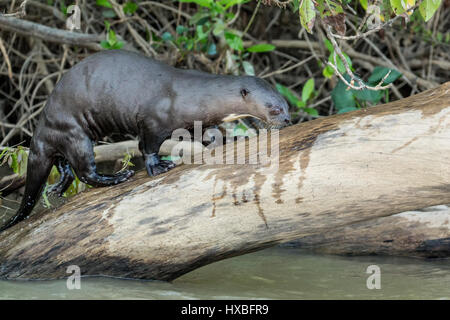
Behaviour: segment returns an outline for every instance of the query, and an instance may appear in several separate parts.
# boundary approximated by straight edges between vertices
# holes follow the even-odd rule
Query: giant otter
[[[139,148],[143,155],[148,175],[156,175],[168,171],[174,166],[173,162],[160,160],[158,153],[161,144],[176,128],[191,128],[194,121],[202,121],[204,125],[213,125],[219,123],[225,118],[236,115],[250,115],[262,120],[271,126],[280,127],[285,126],[290,120],[287,102],[274,88],[260,78],[247,76],[216,75],[192,70],[177,69],[139,54],[121,50],[99,52],[88,57],[73,67],[62,77],[49,97],[31,141],[27,170],[27,178],[24,196],[19,210],[0,231],[10,227],[27,217],[31,212],[41,194],[52,166],[56,165],[61,176],[60,181],[50,189],[62,196],[74,179],[71,167],[82,182],[98,187],[114,185],[125,181],[135,173],[131,169],[114,175],[104,175],[97,173],[93,149],[93,142],[113,133],[128,133],[139,137]]]

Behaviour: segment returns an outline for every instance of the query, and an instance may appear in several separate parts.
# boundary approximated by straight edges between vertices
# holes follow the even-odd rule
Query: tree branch
[[[99,44],[102,39],[100,35],[77,33],[69,31],[52,28],[44,25],[25,20],[19,19],[12,17],[7,17],[0,15],[0,29],[13,32],[16,32],[22,35],[36,37],[45,41],[53,42],[63,44],[75,45],[97,51],[103,50]]]

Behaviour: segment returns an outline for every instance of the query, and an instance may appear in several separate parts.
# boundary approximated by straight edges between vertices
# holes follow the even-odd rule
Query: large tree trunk
[[[416,211],[409,211],[375,219],[359,222],[353,224],[335,228],[333,232],[314,234],[285,243],[282,246],[302,248],[318,253],[346,255],[387,255],[434,258],[450,257],[450,207],[443,205],[431,207]]]
[[[261,249],[279,243],[315,234],[330,234],[347,226],[406,211],[450,202],[450,82],[437,88],[393,103],[295,125],[280,131],[279,170],[261,165],[183,165],[161,176],[150,178],[142,171],[129,182],[114,187],[93,189],[75,197],[55,211],[49,211],[38,214],[0,234],[0,276],[11,278],[34,278],[45,279],[65,277],[67,265],[79,265],[82,275],[105,275],[135,278],[170,280],[207,263]]]

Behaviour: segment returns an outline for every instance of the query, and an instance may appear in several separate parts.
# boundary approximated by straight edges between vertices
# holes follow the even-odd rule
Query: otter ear
[[[244,88],[242,88],[240,92],[243,98],[245,99],[248,95],[250,93],[248,89]]]

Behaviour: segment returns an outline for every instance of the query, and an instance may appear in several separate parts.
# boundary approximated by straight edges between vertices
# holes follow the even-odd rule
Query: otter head
[[[260,78],[248,76],[239,77],[239,81],[236,81],[233,89],[236,96],[235,103],[235,113],[229,115],[224,118],[223,121],[231,121],[240,118],[250,116],[254,117],[266,123],[268,128],[281,128],[289,125],[291,121],[288,109],[288,105],[286,101],[277,90],[272,87],[268,82]]]

